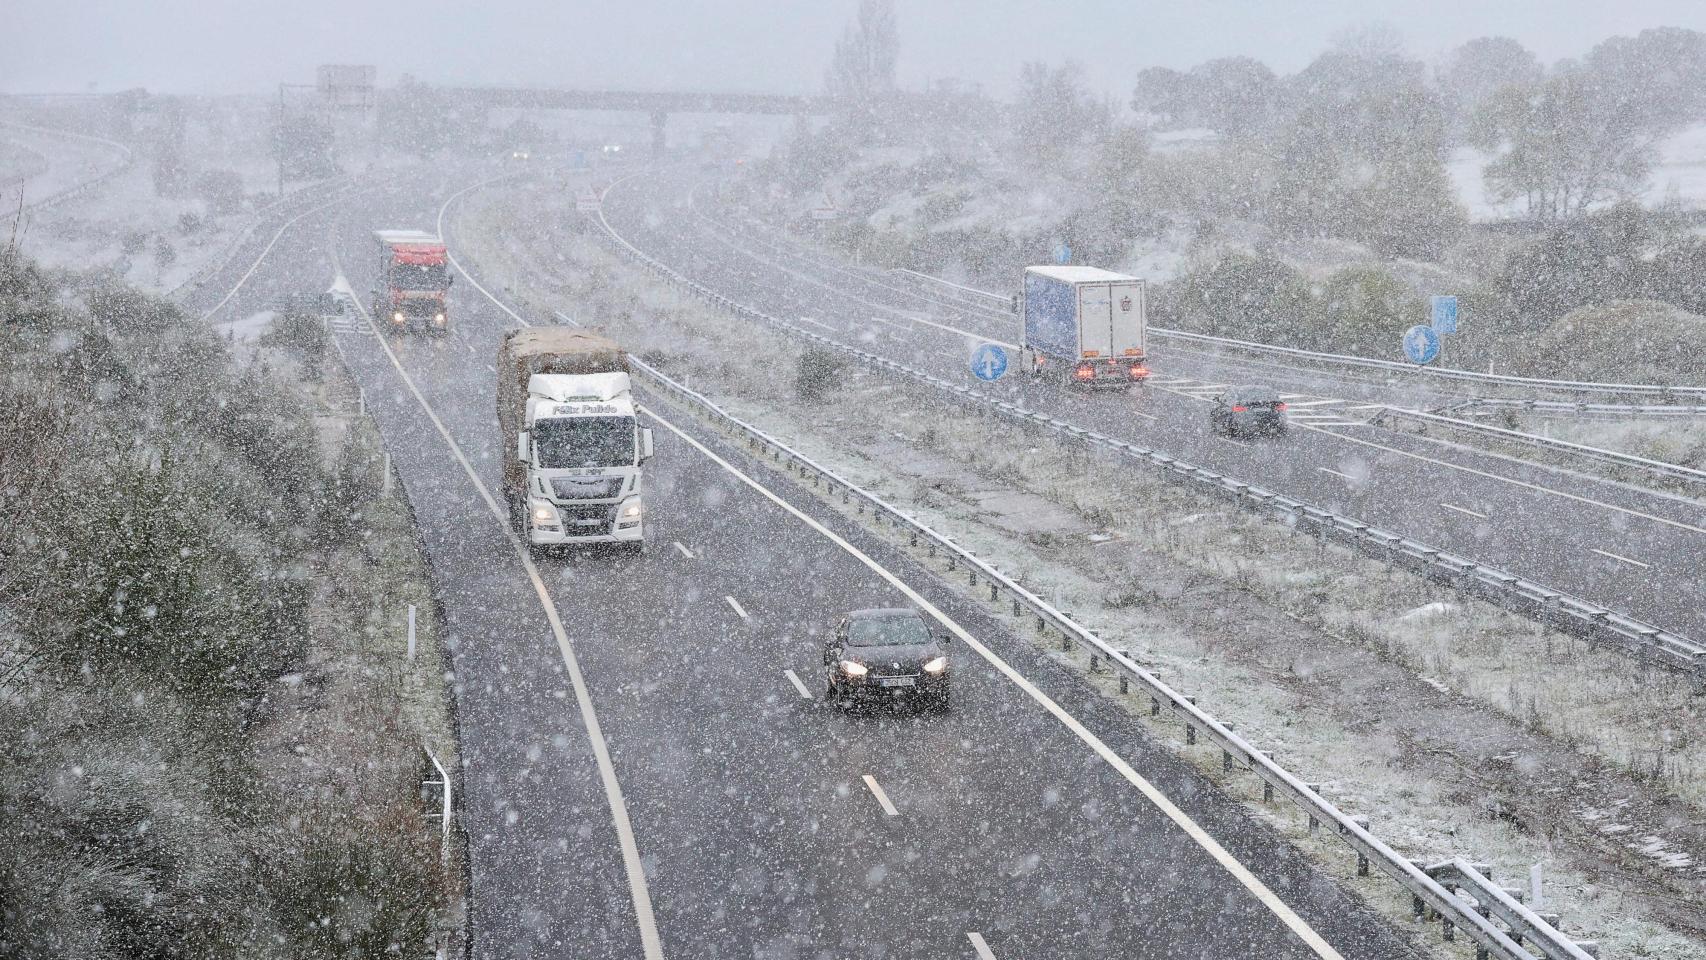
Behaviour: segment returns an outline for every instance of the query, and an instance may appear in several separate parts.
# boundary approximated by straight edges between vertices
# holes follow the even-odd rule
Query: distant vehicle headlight
[[[443,326],[446,321],[446,315],[441,312],[434,315],[433,322],[437,325]]]
[[[868,672],[868,668],[864,665],[856,661],[850,660],[841,660],[839,666],[843,673],[850,677],[864,677]]]
[[[558,519],[557,508],[551,502],[542,500],[533,500],[530,506],[530,513],[534,523],[555,523]]]
[[[396,311],[392,316],[392,320],[396,323],[404,323],[406,319],[405,314],[401,311]]]
[[[626,503],[621,507],[619,515],[621,519],[626,520],[638,519],[642,514],[642,502],[637,498]]]
[[[948,658],[944,655],[932,659],[924,664],[922,668],[925,672],[932,674],[940,674],[944,672],[948,665]]]

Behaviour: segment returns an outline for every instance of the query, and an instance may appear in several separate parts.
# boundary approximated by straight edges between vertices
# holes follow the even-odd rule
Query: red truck
[[[372,313],[382,327],[396,331],[419,330],[438,335],[449,331],[447,293],[453,279],[449,271],[448,254],[444,241],[436,235],[417,230],[377,230],[374,235],[379,247],[380,269],[373,294]]]

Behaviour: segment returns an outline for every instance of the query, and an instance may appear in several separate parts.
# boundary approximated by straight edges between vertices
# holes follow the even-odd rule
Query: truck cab
[[[449,330],[448,290],[454,279],[449,270],[447,246],[437,235],[415,230],[378,230],[374,234],[379,250],[379,271],[373,295],[372,312],[382,328],[400,332],[419,329],[440,336]]]
[[[643,549],[644,511],[642,496],[642,464],[653,455],[652,430],[638,426],[628,373],[614,372],[578,375],[534,374],[528,379],[525,414],[513,454],[526,474],[521,526],[530,547],[535,551],[575,544],[620,544],[636,553]]]

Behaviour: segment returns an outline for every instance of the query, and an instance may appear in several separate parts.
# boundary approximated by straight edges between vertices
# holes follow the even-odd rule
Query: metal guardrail
[[[1571,941],[1565,939],[1542,942],[1548,931],[1556,932],[1557,915],[1539,913],[1531,910],[1521,902],[1521,895],[1496,883],[1490,878],[1485,864],[1475,864],[1459,858],[1425,867],[1424,871],[1462,900],[1465,894],[1474,902],[1476,911],[1483,917],[1497,917],[1510,931],[1523,930],[1531,943],[1541,946],[1548,956],[1600,957],[1599,943],[1592,941]]]
[[[1529,912],[1498,910],[1498,922],[1481,912],[1482,900],[1468,901],[1371,833],[1366,817],[1348,815],[1307,783],[1196,704],[1194,697],[1180,693],[1073,619],[938,531],[856,485],[637,358],[629,360],[649,386],[734,434],[773,466],[791,472],[861,513],[906,534],[910,546],[926,549],[931,556],[944,555],[950,573],[964,569],[969,588],[987,587],[990,603],[1010,602],[1012,615],[1033,617],[1039,634],[1057,633],[1066,648],[1076,648],[1089,655],[1092,671],[1107,666],[1119,676],[1121,693],[1129,693],[1134,685],[1150,697],[1150,717],[1160,717],[1164,709],[1183,722],[1187,746],[1205,738],[1221,750],[1223,772],[1246,769],[1261,779],[1265,803],[1282,796],[1306,815],[1309,832],[1317,835],[1324,824],[1356,854],[1358,876],[1376,869],[1410,892],[1413,916],[1442,919],[1442,935],[1451,940],[1459,928],[1478,944],[1477,956],[1516,960],[1587,960],[1591,956],[1544,919]]]
[[[1471,397],[1439,408],[1437,412],[1473,412],[1481,410],[1515,410],[1542,414],[1613,418],[1706,416],[1706,404],[1618,404],[1489,397]]]
[[[1453,381],[1519,388],[1605,395],[1635,395],[1665,398],[1706,397],[1706,386],[1591,382],[1519,377],[1440,367],[1422,366],[1401,362],[1349,355],[1310,351],[1243,340],[1193,333],[1151,325],[1148,330],[1159,338],[1171,338],[1220,348],[1284,356],[1294,359],[1339,366],[1350,366]],[[1008,298],[903,268],[894,272],[988,298],[993,302],[1010,303]]]
[[[928,385],[948,398],[995,413],[1015,423],[1047,429],[1068,440],[1112,456],[1151,467],[1158,476],[1232,502],[1280,521],[1295,530],[1310,530],[1321,539],[1341,542],[1369,555],[1595,643],[1607,643],[1644,660],[1674,669],[1706,688],[1706,645],[1580,598],[1404,536],[1219,473],[1158,451],[1101,434],[842,342],[741,304],[679,273],[639,250],[615,232],[600,212],[595,216],[618,251],[666,280],[734,314],[778,328],[793,337],[853,356],[864,364]]]
[[[1646,472],[1691,484],[1706,485],[1706,473],[1683,466],[1590,446],[1426,412],[1386,406],[1372,418],[1371,422],[1378,424],[1385,420],[1406,420],[1423,425],[1437,426],[1443,429],[1458,430],[1599,461]]]

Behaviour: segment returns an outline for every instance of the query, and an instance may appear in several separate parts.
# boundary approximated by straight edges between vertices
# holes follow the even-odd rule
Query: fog
[[[287,4],[175,0],[142,4],[8,2],[6,36],[0,39],[0,92],[108,91],[141,86],[162,93],[260,92],[281,81],[310,80],[316,63],[379,63],[382,84],[403,73],[444,83],[559,83],[602,87],[743,90],[792,93],[817,90],[836,37],[856,6],[851,0],[806,4],[770,0],[706,3],[597,4],[518,0],[474,4],[433,0],[404,6],[312,0]],[[1430,61],[1476,35],[1511,35],[1546,60],[1580,55],[1602,38],[1655,26],[1706,27],[1706,6],[1687,0],[1647,0],[1610,4],[1587,0],[1520,0],[1499,4],[1457,0],[1426,4],[1385,0],[1164,3],[1093,0],[1071,4],[914,0],[897,5],[904,38],[897,77],[904,87],[952,76],[1005,96],[1015,85],[1014,64],[1028,60],[1080,60],[1090,88],[1123,100],[1135,68],[1156,64],[1183,68],[1215,57],[1250,55],[1282,71],[1300,68],[1344,31],[1381,23],[1394,29],[1411,55]]]

